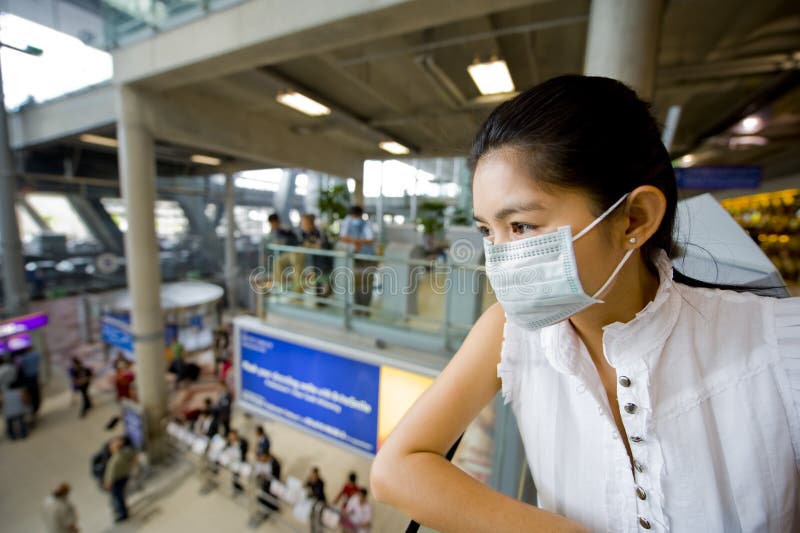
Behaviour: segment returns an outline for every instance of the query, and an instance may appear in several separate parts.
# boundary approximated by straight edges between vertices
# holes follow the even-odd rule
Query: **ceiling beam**
[[[261,66],[273,64],[449,23],[548,0],[460,0],[456,2],[421,0],[338,0],[334,2],[320,2],[316,0],[295,0],[291,2],[277,2],[269,0],[251,0],[132,45],[114,51],[115,79],[116,83],[136,83],[153,90],[164,90]]]
[[[145,103],[145,120],[156,139],[242,158],[269,166],[307,168],[343,177],[360,176],[365,155],[331,143],[328,139],[312,135],[298,135],[287,126],[254,114],[246,109],[221,100],[201,95],[187,89],[182,89],[163,95],[142,91],[142,97]]]

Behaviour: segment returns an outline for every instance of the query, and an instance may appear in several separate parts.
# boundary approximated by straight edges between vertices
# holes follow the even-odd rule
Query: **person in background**
[[[355,472],[350,472],[348,476],[348,481],[343,486],[339,493],[333,501],[333,505],[340,505],[344,507],[352,496],[358,493],[360,489],[357,483],[357,476]]]
[[[3,390],[3,412],[6,423],[6,432],[9,439],[14,441],[18,438],[25,439],[28,433],[27,431],[26,416],[29,410],[29,402],[24,382],[20,372],[16,380],[8,387]]]
[[[350,533],[369,533],[371,530],[372,512],[372,508],[367,498],[368,492],[366,488],[361,488],[356,494],[349,498],[342,513],[341,522],[343,531]]]
[[[353,251],[358,254],[375,255],[374,236],[369,220],[364,218],[364,211],[361,206],[355,205],[348,210],[348,215],[342,223],[340,228],[339,241],[353,246]],[[368,269],[377,266],[374,262],[357,258],[354,262],[354,276],[355,288],[354,300],[356,305],[368,307],[370,303],[372,290],[372,276]],[[367,315],[368,311],[361,309],[356,309],[353,314],[360,315]]]
[[[44,499],[43,506],[43,516],[47,533],[79,533],[77,514],[73,505],[68,499],[70,488],[69,484],[65,483],[61,483]]]
[[[311,470],[305,484],[309,498],[313,499],[310,516],[311,528],[311,533],[322,532],[324,529],[321,523],[321,516],[327,502],[324,487],[324,482],[320,476],[318,467],[314,466]]]
[[[270,483],[274,480],[280,480],[281,472],[281,467],[280,462],[267,451],[259,454],[253,468],[253,474],[262,492],[270,494]],[[271,510],[278,510],[277,499],[262,496],[258,496],[259,503]]]
[[[218,400],[215,408],[216,412],[217,423],[222,426],[223,432],[223,436],[226,436],[230,430],[230,425],[232,410],[233,398],[229,387],[225,381],[221,382],[223,390]]]
[[[32,420],[34,423],[41,404],[41,389],[39,379],[39,373],[41,361],[41,356],[37,351],[28,347],[12,354],[18,361],[19,368],[30,403],[30,412]]]
[[[0,354],[0,393],[17,380],[18,373],[18,369],[14,363],[12,362],[9,354]]]
[[[120,402],[123,398],[128,399],[133,399],[133,390],[132,385],[135,379],[135,375],[132,369],[131,363],[124,359],[116,364],[115,373],[116,401]]]
[[[222,454],[220,462],[226,466],[238,464],[246,461],[247,454],[249,447],[248,441],[240,436],[237,430],[231,428],[227,433],[227,445]],[[236,492],[240,492],[244,489],[239,479],[239,474],[234,472],[232,480],[232,489]]]
[[[270,451],[270,440],[266,434],[262,426],[258,425],[255,430],[256,436],[256,455],[259,456]]]
[[[326,234],[317,228],[315,224],[316,216],[311,213],[307,213],[302,216],[300,226],[300,236],[301,246],[308,248],[314,249],[327,250],[331,248]],[[307,283],[311,286],[315,286],[317,294],[322,296],[326,291],[319,278],[331,273],[333,269],[333,258],[319,255],[307,255],[304,266],[307,270],[310,266],[312,271],[305,275],[303,281]]]
[[[339,237],[340,242],[352,244],[355,253],[371,254],[375,254],[374,243],[374,234],[368,219],[364,220],[364,211],[362,207],[358,205],[354,205],[349,208],[347,217],[342,222]]]
[[[314,466],[311,470],[305,484],[307,490],[308,496],[318,501],[325,503],[327,502],[324,486],[324,482],[320,476],[318,467]]]
[[[110,492],[113,512],[115,516],[114,522],[126,521],[129,515],[125,500],[125,488],[136,465],[136,453],[127,437],[119,437],[112,440],[109,445],[111,455],[106,466],[104,476],[104,488]]]
[[[273,263],[273,269],[272,280],[273,286],[282,287],[290,281],[298,281],[303,267],[303,255],[295,252],[285,252],[273,251],[272,259]],[[292,246],[298,246],[300,242],[296,234],[291,230],[283,227],[279,216],[276,212],[268,216],[268,221],[270,225],[269,244]]]
[[[204,436],[211,438],[217,433],[218,425],[216,418],[216,413],[211,398],[206,397],[204,400],[204,405],[193,425],[193,432],[198,435]]]
[[[73,356],[71,365],[69,372],[72,384],[74,390],[78,390],[82,398],[82,404],[80,414],[81,418],[85,416],[88,410],[93,406],[89,394],[89,388],[93,374],[92,370],[83,364],[81,360]]]
[[[230,338],[228,328],[224,325],[220,325],[214,334],[214,375],[218,374],[220,364],[229,358],[228,352],[229,350],[229,340]]]

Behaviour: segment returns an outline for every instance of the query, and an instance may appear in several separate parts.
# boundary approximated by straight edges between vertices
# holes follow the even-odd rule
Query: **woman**
[[[677,194],[673,170],[648,107],[628,87],[610,79],[569,76],[553,79],[496,108],[476,137],[472,151],[475,220],[485,237],[486,269],[499,301],[480,318],[446,369],[403,419],[377,455],[371,474],[374,494],[430,527],[446,531],[797,531],[800,436],[800,299],[777,300],[728,290],[706,288],[673,270],[669,256],[678,252],[672,240]],[[499,389],[515,413],[542,508],[526,505],[491,490],[448,463],[442,456]]]

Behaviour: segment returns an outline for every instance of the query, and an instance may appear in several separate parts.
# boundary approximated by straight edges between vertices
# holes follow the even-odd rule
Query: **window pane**
[[[54,233],[65,234],[68,242],[80,241],[87,242],[96,242],[95,238],[64,195],[45,193],[31,193],[25,196],[29,203]]]

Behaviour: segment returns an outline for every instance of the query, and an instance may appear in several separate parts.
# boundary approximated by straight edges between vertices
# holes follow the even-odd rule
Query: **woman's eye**
[[[490,235],[490,231],[488,227],[482,226],[478,226],[477,228],[480,233],[483,237],[489,237]]]
[[[513,233],[518,234],[525,234],[535,230],[539,227],[533,224],[517,223],[511,223],[511,228]]]

